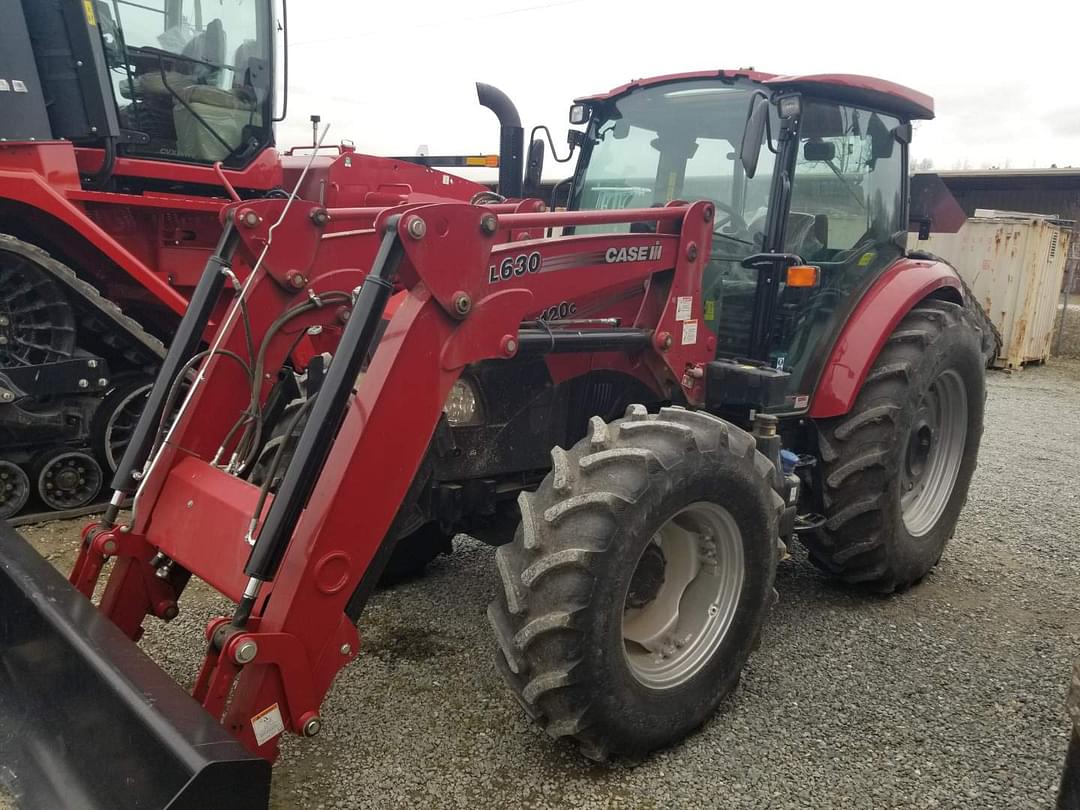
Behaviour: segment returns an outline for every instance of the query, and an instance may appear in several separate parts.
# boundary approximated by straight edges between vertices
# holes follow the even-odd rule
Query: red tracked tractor
[[[107,479],[116,467],[165,351],[205,264],[221,235],[220,211],[232,200],[282,196],[296,186],[309,155],[277,152],[272,124],[285,112],[284,53],[284,5],[267,0],[150,0],[146,1],[0,0],[0,239],[0,517],[27,520],[50,510],[71,513],[107,498]],[[389,204],[405,200],[469,199],[487,187],[431,169],[432,165],[464,165],[466,158],[425,158],[423,167],[404,159],[375,158],[342,148],[321,152],[306,172],[303,194],[330,206]],[[478,86],[481,102],[499,113],[502,124],[504,193],[519,195],[522,131],[511,104],[494,88]]]
[[[489,608],[498,668],[523,708],[554,738],[569,738],[591,757],[652,750],[691,732],[731,691],[763,627],[782,544],[802,540],[819,566],[847,581],[885,592],[912,585],[938,561],[966,497],[982,431],[984,350],[993,341],[951,267],[906,249],[910,121],[933,116],[930,98],[887,82],[850,76],[778,77],[760,73],[714,72],[645,80],[575,104],[571,121],[583,124],[569,212],[547,213],[535,202],[332,205],[303,185],[296,197],[237,200],[222,211],[224,229],[203,271],[114,476],[112,507],[87,529],[68,583],[9,528],[0,534],[0,706],[2,771],[27,804],[102,807],[263,806],[281,733],[318,734],[322,697],[361,645],[355,623],[407,525],[442,535],[463,528],[495,543],[501,590]],[[175,618],[191,575],[204,580],[237,605],[206,628],[206,654],[191,698],[135,648],[145,621]],[[316,354],[297,347],[344,325]],[[120,522],[119,504],[134,495],[132,516]],[[96,610],[86,602],[105,578]],[[239,290],[222,304],[228,278]]]

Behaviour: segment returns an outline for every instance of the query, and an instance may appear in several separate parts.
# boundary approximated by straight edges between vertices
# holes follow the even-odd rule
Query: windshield
[[[711,200],[717,208],[711,254],[702,274],[703,322],[716,338],[717,354],[747,356],[758,273],[741,265],[741,260],[764,249],[769,200],[775,161],[767,137],[762,145],[754,178],[746,178],[739,155],[753,96],[761,93],[761,86],[745,80],[710,79],[678,82],[639,90],[595,111],[589,132],[592,138],[582,157],[570,207],[580,209],[603,209],[660,206],[677,199],[689,201]],[[628,230],[631,225],[578,228],[577,232]],[[774,140],[780,128],[774,105],[770,111],[770,131]],[[645,224],[636,222],[632,227],[637,231]]]
[[[124,153],[198,162],[222,161],[234,165],[245,163],[270,141],[270,13],[268,0],[98,0],[95,5],[114,88],[122,127],[144,135],[147,142],[124,145]]]
[[[761,88],[744,80],[713,80],[685,81],[639,90],[596,110],[590,130],[592,145],[583,174],[577,179],[572,207],[579,209],[604,209],[659,206],[676,199],[691,201],[709,199],[717,205],[716,232],[728,246],[723,249],[745,255],[759,249],[765,228],[773,159],[767,144],[763,144],[757,172],[751,180],[745,176],[738,156],[752,99]],[[774,117],[772,133],[778,132]]]

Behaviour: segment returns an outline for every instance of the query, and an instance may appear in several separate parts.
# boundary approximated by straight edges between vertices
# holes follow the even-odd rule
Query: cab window
[[[149,142],[123,145],[125,154],[197,162],[222,161],[230,165],[243,165],[271,140],[269,10],[265,0],[100,0],[95,4],[122,127],[145,135]]]

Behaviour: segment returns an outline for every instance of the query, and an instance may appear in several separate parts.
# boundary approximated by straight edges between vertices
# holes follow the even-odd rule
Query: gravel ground
[[[1073,359],[1080,359],[1080,303],[1076,303],[1077,298],[1073,296],[1067,310],[1059,305],[1054,327],[1051,345],[1054,354]],[[1063,317],[1065,317],[1064,331],[1059,335]]]
[[[1079,474],[1080,361],[1056,360],[1046,366],[990,377],[987,424],[979,468],[958,531],[939,567],[916,588],[892,598],[867,598],[833,586],[799,552],[778,571],[780,602],[735,695],[705,728],[680,745],[637,764],[590,765],[531,726],[500,682],[491,662],[493,645],[483,611],[496,589],[491,550],[462,536],[454,556],[436,561],[425,579],[378,593],[361,622],[364,648],[357,661],[340,675],[324,706],[325,730],[311,742],[288,738],[275,773],[274,808],[474,807],[977,808],[1038,808],[1052,805],[1068,730],[1063,704],[1071,657],[1080,651],[1080,549],[1069,542],[1080,519]],[[168,627],[153,626],[145,643],[152,655],[181,681],[189,685],[199,658],[198,632],[216,604],[204,590],[189,601],[188,613]],[[81,521],[36,526],[27,533],[60,565],[69,560]]]

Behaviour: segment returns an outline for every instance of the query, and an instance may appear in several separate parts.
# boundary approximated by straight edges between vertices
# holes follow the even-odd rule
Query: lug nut
[[[78,387],[84,389],[89,387],[89,381],[86,379],[78,379]]]
[[[103,388],[107,386],[108,382],[108,378],[99,378],[97,381],[98,386]]]
[[[244,641],[235,648],[234,657],[237,663],[242,665],[249,663],[255,659],[257,655],[258,649],[256,642],[250,639]]]
[[[406,227],[408,233],[413,239],[420,240],[426,235],[426,224],[424,220],[417,216],[409,217]]]

